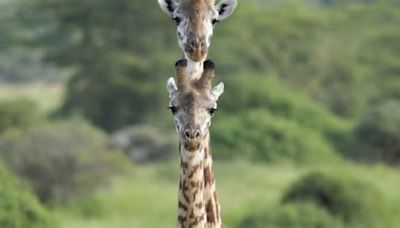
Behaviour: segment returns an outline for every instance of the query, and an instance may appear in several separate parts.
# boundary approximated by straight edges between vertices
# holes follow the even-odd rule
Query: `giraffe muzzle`
[[[192,152],[198,151],[199,150],[201,145],[201,141],[199,140],[185,140],[184,143],[184,147],[187,151]]]
[[[184,132],[184,145],[185,149],[191,152],[195,151],[199,149],[201,144],[201,139],[202,139],[200,130],[196,128],[192,129],[186,129]]]
[[[189,41],[185,48],[186,53],[187,52],[190,59],[195,62],[200,62],[205,60],[207,56],[208,50],[206,43],[204,39],[191,39],[193,40]]]

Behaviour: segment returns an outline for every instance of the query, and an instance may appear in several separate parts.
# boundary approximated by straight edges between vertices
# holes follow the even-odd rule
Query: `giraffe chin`
[[[200,141],[196,140],[186,140],[188,141],[184,141],[184,147],[187,151],[192,152],[198,151],[200,149],[200,145],[201,145]]]
[[[203,62],[207,57],[207,52],[202,50],[203,49],[197,49],[190,54],[189,55],[190,60],[194,62]]]

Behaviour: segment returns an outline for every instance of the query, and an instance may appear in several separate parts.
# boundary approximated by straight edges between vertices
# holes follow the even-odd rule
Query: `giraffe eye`
[[[171,111],[171,112],[173,115],[177,113],[178,109],[177,107],[173,106],[169,107],[168,107]]]
[[[181,21],[181,18],[179,17],[174,17],[173,19],[176,23],[176,25],[179,25]]]
[[[212,108],[208,110],[210,115],[213,116],[214,116],[214,115],[217,110],[216,108]]]

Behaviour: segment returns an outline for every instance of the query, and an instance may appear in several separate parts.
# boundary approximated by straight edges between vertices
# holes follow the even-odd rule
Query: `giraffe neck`
[[[222,219],[220,213],[220,206],[217,197],[214,174],[213,173],[209,133],[207,133],[202,144],[203,146],[199,151],[191,152],[185,150],[183,146],[180,146],[181,164],[178,201],[178,227],[187,228],[185,227],[202,228],[222,228]]]
[[[210,141],[209,134],[207,134],[204,144],[204,160],[203,164],[204,182],[204,187],[203,196],[206,209],[207,221],[207,228],[219,228],[223,227],[222,224],[222,220],[219,201],[218,200],[216,188],[216,184],[213,169],[213,163],[212,159]]]
[[[196,228],[206,228],[206,219],[205,206],[203,202],[204,181],[203,166],[203,162],[204,152],[203,148],[198,151],[192,152],[185,150],[181,144],[180,147],[180,151],[181,163],[179,187],[178,202],[178,227],[183,228],[187,228],[191,227]]]

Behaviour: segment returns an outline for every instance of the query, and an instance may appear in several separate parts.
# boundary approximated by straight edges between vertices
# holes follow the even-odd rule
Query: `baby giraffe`
[[[173,78],[168,79],[167,88],[169,93],[170,101],[169,107],[174,117],[176,130],[180,139],[179,151],[180,155],[180,173],[178,203],[178,227],[183,228],[221,228],[223,225],[220,210],[220,206],[217,197],[211,157],[209,128],[211,124],[211,119],[216,111],[218,98],[223,92],[225,86],[221,83],[211,90],[211,82],[214,75],[215,64],[209,60],[205,61],[202,76],[197,80],[191,80],[186,74],[187,60],[179,60],[176,65],[177,86]]]

